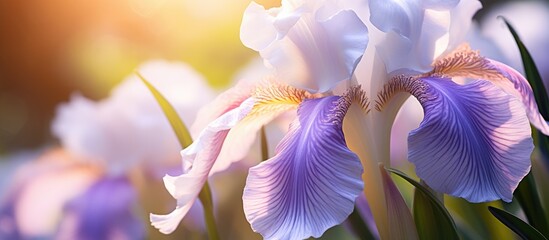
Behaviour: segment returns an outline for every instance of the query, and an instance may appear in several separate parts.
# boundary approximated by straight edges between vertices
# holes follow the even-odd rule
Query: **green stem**
[[[220,239],[217,231],[217,227],[215,221],[214,213],[213,208],[213,204],[211,192],[208,182],[205,182],[204,186],[199,194],[199,198],[203,206],[206,225],[208,236],[210,240],[218,240]]]

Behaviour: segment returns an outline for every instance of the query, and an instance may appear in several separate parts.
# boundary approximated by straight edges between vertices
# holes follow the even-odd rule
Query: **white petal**
[[[164,178],[165,185],[170,194],[177,200],[177,208],[170,214],[162,216],[151,214],[152,225],[158,228],[163,233],[171,233],[191,207],[195,201],[204,184],[208,178],[209,173],[215,162],[218,156],[228,131],[233,127],[250,112],[254,104],[254,99],[249,98],[238,107],[227,112],[208,125],[191,145],[185,149],[181,151],[182,161],[187,164],[191,164],[190,169],[181,175],[176,177],[168,176]]]

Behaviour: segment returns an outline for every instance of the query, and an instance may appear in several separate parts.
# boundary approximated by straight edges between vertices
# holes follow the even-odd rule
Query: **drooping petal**
[[[500,199],[509,202],[513,198],[512,193],[520,181],[530,171],[530,157],[533,147],[530,129],[526,115],[519,101],[487,81],[474,81],[465,85],[458,85],[448,78],[403,78],[395,80],[400,83],[400,87],[413,94],[420,102],[424,110],[425,117],[419,127],[410,133],[408,140],[409,144],[409,160],[415,164],[417,175],[437,191],[464,198],[471,202],[482,202]]]
[[[241,30],[241,37],[244,44],[260,53],[267,65],[274,68],[278,78],[293,86],[305,89],[312,92],[324,92],[329,90],[339,82],[350,79],[355,68],[361,58],[368,43],[367,28],[354,12],[349,10],[341,10],[332,15],[327,17],[320,13],[321,4],[315,4],[307,2],[298,7],[293,2],[283,1],[283,7],[266,11],[260,6],[254,3],[250,4],[244,15]]]
[[[244,159],[256,140],[261,127],[270,122],[275,118],[284,113],[291,110],[295,110],[304,99],[312,96],[303,90],[299,90],[289,86],[280,84],[273,82],[269,82],[258,86],[253,90],[252,96],[255,100],[255,104],[249,114],[239,123],[230,130],[223,145],[223,147],[215,164],[210,172],[210,176],[226,169],[233,163]]]
[[[354,202],[363,189],[363,184],[361,178],[362,166],[357,156],[347,148],[342,130],[343,117],[352,101],[347,97],[332,96],[318,99],[305,100],[298,109],[298,119],[292,123],[291,129],[278,146],[274,157],[250,169],[243,195],[244,207],[244,212],[254,231],[261,233],[265,239],[303,239],[310,236],[319,237],[329,228],[344,221],[353,210]]]
[[[173,232],[181,220],[192,206],[207,179],[212,168],[218,156],[224,141],[230,129],[243,119],[251,110],[255,102],[253,98],[249,98],[243,102],[240,106],[224,114],[208,125],[189,147],[181,151],[184,173],[175,177],[167,175],[164,178],[165,187],[168,191],[177,201],[177,207],[173,212],[167,215],[161,215],[151,214],[150,218],[152,225],[159,229],[163,233],[167,234]]]
[[[106,177],[93,184],[85,193],[74,199],[65,206],[65,216],[57,233],[57,239],[81,239],[85,240],[100,239],[142,239],[145,237],[144,224],[141,219],[139,214],[135,209],[137,205],[137,193],[127,178],[123,177]]]
[[[434,69],[425,75],[431,75],[451,77],[463,77],[487,80],[498,86],[508,93],[513,95],[521,101],[526,110],[530,123],[546,135],[549,135],[549,125],[540,113],[533,94],[533,91],[527,80],[518,72],[505,64],[489,59],[483,57],[479,55],[478,51],[471,50],[468,45],[463,45],[455,51],[442,59],[436,61],[433,65]]]

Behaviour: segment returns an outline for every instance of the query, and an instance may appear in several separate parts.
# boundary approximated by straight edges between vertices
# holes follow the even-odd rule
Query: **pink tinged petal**
[[[501,199],[507,202],[511,201],[513,192],[520,181],[530,170],[530,156],[533,149],[533,145],[528,121],[520,102],[489,82],[483,81],[475,81],[465,85],[459,85],[446,78],[429,78],[415,79],[400,79],[401,84],[408,84],[405,88],[419,100],[423,107],[425,116],[420,126],[409,134],[409,160],[416,165],[416,174],[435,190],[455,196],[464,198],[471,202],[483,202]]]
[[[353,210],[355,198],[361,193],[363,187],[362,176],[362,166],[357,156],[347,148],[342,130],[342,120],[351,102],[350,98],[335,96],[318,99],[305,100],[298,109],[298,118],[293,123],[289,132],[277,147],[275,157],[263,162],[257,166],[250,169],[243,195],[244,207],[244,212],[254,231],[261,233],[265,239],[303,239],[311,236],[319,237],[329,228],[344,221]]]
[[[383,181],[384,191],[385,189],[386,202],[388,210],[387,212],[388,214],[389,225],[393,227],[392,231],[390,233],[390,239],[419,239],[418,236],[415,223],[410,211],[397,187],[388,174],[383,164],[380,164],[379,167]]]
[[[549,135],[549,124],[543,117],[540,113],[531,87],[527,80],[516,70],[502,63],[498,62],[494,60],[489,60],[500,72],[504,76],[510,81],[503,81],[505,82],[498,81],[494,81],[495,84],[499,86],[507,92],[513,95],[522,101],[527,113],[529,119],[532,125],[538,129],[546,135]]]
[[[84,240],[103,239],[143,239],[145,236],[143,221],[136,211],[137,203],[137,194],[135,188],[126,177],[109,177],[108,176],[100,179],[87,189],[84,193],[68,202],[64,208],[65,215],[56,234],[56,239],[80,239]]]
[[[253,90],[252,97],[256,100],[253,108],[245,119],[240,122],[230,130],[227,136],[217,160],[210,172],[210,175],[226,170],[232,164],[245,158],[256,141],[259,132],[262,126],[274,120],[275,118],[288,111],[297,109],[298,105],[306,98],[311,97],[306,91],[296,89],[292,87],[271,82],[257,87]]]
[[[163,233],[168,234],[174,231],[176,227],[192,206],[208,177],[209,173],[215,162],[221,149],[223,142],[229,131],[233,127],[250,112],[254,104],[254,98],[249,98],[242,103],[239,107],[227,112],[208,125],[200,134],[196,140],[188,147],[181,151],[184,173],[179,176],[173,176],[165,175],[164,180],[165,186],[168,191],[177,201],[177,207],[173,212],[167,215],[159,215],[151,214],[150,218],[151,224],[157,228]]]
[[[324,92],[329,90],[339,82],[350,79],[367,46],[368,40],[368,30],[364,24],[353,11],[347,10],[339,11],[328,17],[324,16],[317,6],[304,5],[300,7],[289,6],[286,0],[280,9],[272,9],[267,12],[260,6],[254,3],[249,6],[243,19],[241,30],[241,38],[245,45],[259,52],[267,65],[275,69],[276,76],[291,85],[302,88],[312,92]],[[259,37],[263,31],[265,34]]]
[[[444,58],[440,59],[433,63],[434,69],[425,75],[432,75],[452,77],[465,77],[475,79],[479,79],[488,80],[502,89],[506,92],[514,96],[520,100],[526,110],[526,113],[532,125],[546,135],[549,135],[549,125],[540,113],[533,94],[533,91],[527,80],[518,72],[505,64],[489,59],[483,57],[479,55],[478,51],[471,50],[468,45],[463,45],[455,51]]]
[[[225,113],[233,109],[238,107],[242,102],[250,97],[252,93],[254,88],[256,87],[254,83],[246,81],[240,81],[229,89],[220,94],[211,102],[207,104],[199,110],[196,118],[194,122],[190,128],[191,133],[194,138],[198,137],[201,131],[210,123]]]

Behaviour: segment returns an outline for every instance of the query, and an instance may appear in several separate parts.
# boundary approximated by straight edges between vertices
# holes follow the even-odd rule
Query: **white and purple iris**
[[[256,86],[235,86],[212,104],[216,111],[206,111],[212,121],[182,154],[184,174],[164,177],[166,188],[177,201],[177,208],[168,215],[151,215],[152,224],[164,233],[172,232],[195,201],[203,185],[210,175],[239,160],[248,149],[260,128],[283,112],[297,110],[297,116],[286,135],[278,145],[274,156],[250,169],[243,195],[244,212],[253,229],[267,239],[300,239],[320,236],[329,228],[344,221],[353,210],[356,199],[364,190],[382,237],[387,237],[387,206],[391,205],[385,194],[378,162],[389,166],[389,139],[392,123],[402,103],[412,94],[422,106],[425,116],[420,126],[409,134],[409,160],[415,164],[417,175],[436,191],[464,198],[471,202],[482,202],[500,199],[511,202],[512,193],[520,181],[530,171],[530,157],[533,147],[529,123],[549,135],[549,126],[539,113],[530,87],[524,77],[505,65],[480,56],[465,45],[458,47],[473,13],[481,6],[477,1],[346,1],[283,0],[280,8],[266,10],[253,2],[247,9],[242,22],[241,37],[245,45],[259,52],[266,65],[274,69],[274,75]],[[457,84],[453,78],[471,78],[468,84]]]

